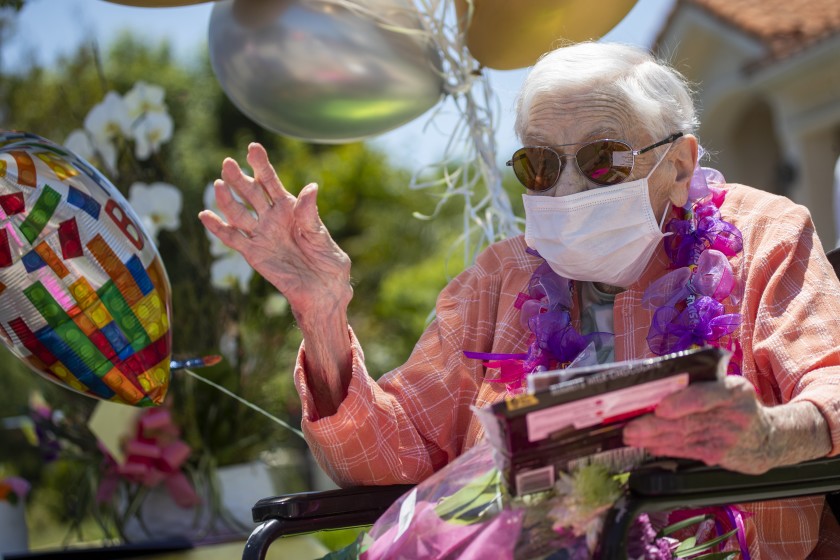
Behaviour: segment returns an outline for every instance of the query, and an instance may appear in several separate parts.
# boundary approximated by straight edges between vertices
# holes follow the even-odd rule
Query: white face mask
[[[593,281],[626,288],[640,277],[662,237],[662,223],[657,223],[649,198],[648,179],[653,171],[645,178],[608,187],[602,187],[562,197],[523,195],[526,218],[525,240],[528,246],[538,251],[556,273],[562,277],[582,281]]]

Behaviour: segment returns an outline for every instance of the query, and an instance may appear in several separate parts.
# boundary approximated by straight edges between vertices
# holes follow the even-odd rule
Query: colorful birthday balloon
[[[54,382],[88,396],[141,407],[162,404],[169,385],[171,347],[169,282],[158,251],[125,198],[97,169],[65,148],[30,133],[0,131],[0,336],[7,347],[37,373]]]

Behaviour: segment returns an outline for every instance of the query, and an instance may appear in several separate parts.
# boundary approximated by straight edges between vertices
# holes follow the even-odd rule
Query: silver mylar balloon
[[[209,26],[210,59],[216,76],[228,97],[247,116],[262,126],[281,134],[313,142],[340,143],[362,139],[388,131],[416,118],[440,101],[443,91],[443,77],[440,55],[432,43],[420,33],[421,21],[410,0],[354,0],[363,10],[346,8],[347,0],[220,0],[214,5]],[[396,31],[371,14],[381,14],[388,23],[399,22]]]

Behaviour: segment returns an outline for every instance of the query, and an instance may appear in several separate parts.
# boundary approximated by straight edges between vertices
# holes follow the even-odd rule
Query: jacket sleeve
[[[832,444],[831,456],[840,453],[840,283],[825,255],[807,209],[775,196],[766,208],[760,209],[756,222],[753,247],[745,247],[745,255],[753,261],[745,263],[747,272],[744,297],[745,321],[754,321],[749,330],[753,343],[744,345],[744,360],[754,362],[756,380],[761,393],[775,392],[777,402],[810,401],[820,410],[829,426]]]
[[[474,401],[483,379],[484,369],[480,362],[463,357],[463,349],[492,345],[499,287],[499,260],[491,248],[480,255],[475,264],[455,278],[440,294],[436,306],[436,318],[424,332],[406,363],[375,382],[367,372],[361,347],[352,330],[348,333],[352,347],[352,377],[346,398],[333,416],[317,419],[304,368],[305,344],[301,348],[295,371],[296,385],[302,401],[302,428],[314,456],[325,471],[340,485],[414,483],[422,480],[460,454]]]

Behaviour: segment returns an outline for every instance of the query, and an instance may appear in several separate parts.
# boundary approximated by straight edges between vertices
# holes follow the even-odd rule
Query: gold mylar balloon
[[[139,7],[150,7],[154,8],[184,6],[208,2],[210,0],[105,0],[109,2],[123,5]]]
[[[456,9],[462,32],[466,24],[466,43],[473,57],[486,67],[502,70],[514,69],[533,65],[539,56],[557,46],[558,41],[576,42],[599,38],[619,23],[635,4],[637,0],[603,0],[595,4],[590,0],[532,0],[517,2],[509,0],[472,0],[474,8],[471,20],[467,17],[468,9],[467,0],[456,0]]]

